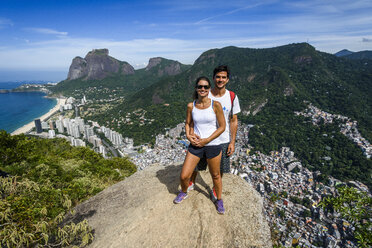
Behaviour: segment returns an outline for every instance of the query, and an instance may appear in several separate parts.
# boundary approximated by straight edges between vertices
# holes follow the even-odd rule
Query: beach
[[[61,98],[57,98],[57,102],[56,106],[52,108],[49,112],[45,114],[40,117],[34,119],[39,119],[42,121],[44,121],[52,116],[55,112],[59,111],[60,107],[64,105],[66,101],[66,99]],[[35,127],[34,121],[32,121],[27,124],[19,128],[10,134],[15,135],[16,135],[29,132],[33,127]]]

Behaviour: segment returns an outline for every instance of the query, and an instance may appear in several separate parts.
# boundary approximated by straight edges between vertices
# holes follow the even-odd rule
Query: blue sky
[[[136,68],[145,67],[149,58],[158,56],[176,60],[186,64],[191,64],[206,50],[228,46],[256,48],[264,48],[300,42],[308,42],[318,50],[333,53],[345,48],[353,51],[372,50],[372,0],[338,0],[286,1],[282,0],[240,1],[210,1],[198,0],[184,1],[164,0],[156,1],[74,0],[52,0],[38,1],[2,0],[0,11],[0,81],[19,80],[61,80],[66,78],[69,65],[75,56],[84,57],[87,52],[95,48],[109,48],[111,56],[131,64]]]

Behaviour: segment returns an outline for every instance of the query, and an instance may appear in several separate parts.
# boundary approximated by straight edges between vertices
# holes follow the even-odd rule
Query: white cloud
[[[46,28],[25,28],[25,30],[37,33],[44,34],[54,35],[63,36],[67,36],[68,34],[68,32],[63,32],[52,29]]]
[[[197,24],[201,24],[206,22],[212,19],[218,18],[218,17],[230,15],[234,13],[248,9],[250,9],[263,5],[270,3],[268,2],[260,2],[256,3],[242,7],[234,9],[230,11],[227,11],[227,12],[212,16],[202,19],[194,23]]]
[[[8,26],[13,26],[13,22],[9,19],[5,18],[1,18],[0,16],[0,29],[1,29]]]
[[[336,0],[338,1],[330,0],[314,0],[310,1],[299,1],[289,2],[289,1],[285,3],[286,6],[290,6],[303,11],[307,11],[315,14],[316,13],[320,14],[323,13],[343,13],[348,11],[357,10],[365,10],[372,7],[372,2],[369,0],[356,0],[352,1],[348,0]]]
[[[83,57],[91,50],[97,48],[108,48],[111,56],[120,60],[125,61],[133,65],[137,64],[141,65],[148,63],[149,58],[159,56],[180,61],[184,63],[192,63],[203,51],[195,46],[194,42],[172,39],[142,39],[123,41],[117,41],[96,39],[72,38],[64,38],[40,42],[35,43],[31,42],[22,48],[16,47],[3,47],[0,51],[0,69],[43,69],[50,68],[58,70],[61,69],[67,69],[75,56],[79,56]]]

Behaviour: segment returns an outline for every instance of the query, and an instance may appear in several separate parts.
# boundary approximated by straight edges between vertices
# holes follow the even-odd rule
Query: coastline
[[[59,110],[60,106],[64,105],[66,101],[66,99],[62,98],[57,98],[57,104],[50,110],[45,114],[40,117],[34,119],[39,119],[42,121],[43,121],[49,118],[56,112]],[[12,135],[16,135],[29,132],[35,125],[34,126],[34,121],[32,121],[27,124],[17,129],[10,134]]]

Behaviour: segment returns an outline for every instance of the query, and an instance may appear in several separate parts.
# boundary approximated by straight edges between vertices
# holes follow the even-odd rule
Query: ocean
[[[46,113],[55,106],[57,102],[56,99],[45,98],[46,93],[38,92],[13,92],[11,93],[0,93],[0,130],[4,130],[10,133],[39,117]],[[0,82],[0,89],[12,89],[26,83],[10,82]]]

